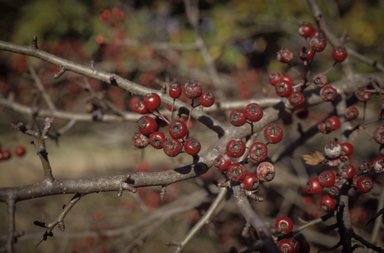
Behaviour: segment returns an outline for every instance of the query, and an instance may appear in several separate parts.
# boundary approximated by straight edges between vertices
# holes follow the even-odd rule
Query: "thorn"
[[[37,37],[35,34],[32,38],[31,45],[32,43],[31,47],[34,49],[38,49],[37,42]]]
[[[117,82],[115,77],[113,76],[110,77],[110,82],[112,85],[116,85],[117,87]]]
[[[54,79],[58,79],[61,75],[63,75],[66,70],[66,69],[63,65],[61,68],[60,66],[60,70],[53,76]]]

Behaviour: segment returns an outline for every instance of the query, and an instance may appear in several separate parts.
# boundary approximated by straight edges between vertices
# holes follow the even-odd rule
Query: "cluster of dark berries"
[[[8,149],[2,150],[1,143],[0,145],[0,161],[2,161],[9,160],[12,156],[12,154],[10,150]],[[22,157],[24,156],[26,152],[26,148],[24,146],[20,145],[15,148],[14,153],[17,157]]]
[[[134,133],[132,140],[134,144],[137,148],[145,148],[149,144],[156,149],[163,149],[164,153],[171,157],[175,157],[183,151],[190,155],[197,155],[201,148],[200,142],[193,138],[188,138],[188,132],[190,125],[191,114],[194,108],[198,106],[208,107],[212,106],[215,101],[214,95],[208,91],[203,92],[202,85],[198,80],[188,80],[184,86],[184,93],[186,97],[192,100],[192,104],[187,123],[181,118],[177,120],[173,120],[174,102],[182,95],[182,89],[179,84],[174,83],[169,86],[168,94],[174,100],[171,109],[172,114],[170,122],[166,116],[161,114],[158,110],[161,104],[161,97],[155,93],[150,93],[145,96],[143,101],[137,98],[131,99],[135,101],[132,105],[133,110],[141,114],[148,114],[138,120],[138,131]],[[168,126],[168,134],[158,130],[159,125],[156,121],[156,119],[160,122],[165,122]],[[194,99],[199,99],[200,104],[196,105],[193,104]],[[155,119],[147,115],[150,114],[154,115],[157,118]]]

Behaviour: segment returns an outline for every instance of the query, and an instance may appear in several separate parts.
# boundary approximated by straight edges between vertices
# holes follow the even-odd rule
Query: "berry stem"
[[[151,114],[152,114],[157,117],[158,117],[163,120],[169,125],[171,124],[169,120],[167,120],[156,108],[156,112],[159,114],[157,116],[155,113],[151,112]]]
[[[337,63],[336,60],[333,65],[327,70],[322,73],[323,74],[325,75],[331,71]]]
[[[173,122],[174,108],[175,100],[177,99],[173,99],[173,101],[171,109],[171,117],[170,121]]]
[[[289,62],[288,65],[298,76],[299,76],[303,79],[305,80],[305,77],[298,71],[294,68],[292,66]]]
[[[194,99],[192,99],[190,112],[189,113],[187,124],[187,130],[189,130],[189,125],[193,109],[195,108],[193,104],[194,104]]]

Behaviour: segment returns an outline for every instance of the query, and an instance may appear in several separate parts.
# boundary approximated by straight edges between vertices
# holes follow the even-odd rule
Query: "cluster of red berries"
[[[109,21],[110,22],[120,21],[125,19],[125,14],[120,8],[116,7],[115,7],[111,10],[107,9],[103,10],[101,14],[99,16],[99,20],[104,23]]]
[[[8,149],[2,150],[1,145],[0,143],[0,161],[2,161],[9,160],[12,156],[12,154],[10,150]],[[24,156],[26,152],[26,148],[24,146],[20,145],[15,148],[14,152],[17,157],[22,157]]]
[[[159,125],[154,118],[147,115],[139,119],[138,124],[138,131],[134,133],[132,140],[134,144],[137,148],[145,148],[149,144],[156,149],[163,149],[164,153],[170,157],[174,157],[181,153],[183,150],[190,155],[197,155],[201,148],[200,142],[193,138],[188,138],[189,122],[186,123],[181,119],[173,121],[173,113],[169,122],[167,117],[159,113],[158,109],[161,104],[161,99],[159,95],[155,93],[151,93],[146,95],[143,101],[139,100],[138,98],[132,99],[134,102],[131,107],[133,110],[141,114],[148,114],[150,113],[156,116],[156,118],[161,120],[169,125],[168,138],[163,131],[158,131]],[[184,93],[188,99],[192,99],[192,107],[190,111],[189,120],[193,109],[198,106],[208,107],[212,106],[215,101],[214,95],[208,91],[203,92],[202,85],[198,80],[188,80],[184,86]],[[169,86],[168,95],[175,100],[181,96],[182,92],[181,85],[174,83]],[[200,103],[199,105],[193,105],[193,99],[199,99]],[[174,102],[171,109],[172,113],[174,110]]]

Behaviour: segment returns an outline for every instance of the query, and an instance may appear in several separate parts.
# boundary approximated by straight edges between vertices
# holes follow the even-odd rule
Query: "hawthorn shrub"
[[[137,33],[131,26],[141,26],[147,10],[137,3],[105,8],[98,12],[93,31],[87,29],[88,41],[84,43],[67,37],[54,44],[32,35],[30,46],[0,40],[1,59],[6,70],[1,72],[0,89],[1,122],[0,157],[1,178],[0,197],[6,222],[1,225],[1,252],[27,251],[56,252],[182,252],[311,252],[329,250],[341,252],[367,251],[383,252],[382,231],[382,214],[384,210],[383,172],[384,168],[384,104],[381,100],[384,66],[360,53],[353,38],[337,33],[317,1],[308,0],[306,20],[294,19],[289,27],[290,41],[281,32],[281,26],[268,20],[269,27],[248,27],[260,19],[246,18],[252,14],[268,10],[268,5],[260,4],[259,10],[247,1],[225,3],[244,15],[235,16],[218,4],[186,0],[169,2],[164,1],[150,21]],[[240,33],[228,34],[228,27],[240,28]],[[363,73],[359,64],[370,66],[370,73]],[[257,56],[266,66],[260,66],[253,61]],[[162,7],[168,12],[165,18],[161,14]]]

